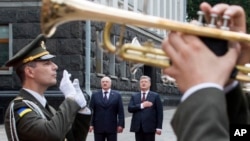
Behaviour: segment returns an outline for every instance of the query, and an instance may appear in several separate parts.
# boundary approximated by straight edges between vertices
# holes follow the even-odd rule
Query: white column
[[[172,15],[173,11],[173,3],[172,5],[173,1],[174,0],[169,0],[169,6],[168,4],[169,8],[169,19],[173,19],[173,15],[172,17],[173,13]]]
[[[133,3],[134,1],[133,6],[133,11],[136,12],[138,11],[138,0],[134,0]]]
[[[161,4],[160,0],[156,0],[156,6],[154,6],[154,10],[156,11],[156,15],[154,16],[160,17],[161,15],[160,14],[161,8]],[[161,34],[161,29],[156,29],[157,34]]]
[[[124,0],[124,10],[128,10],[128,0]]]
[[[112,0],[112,7],[113,7],[117,8],[118,6],[118,0]]]
[[[106,5],[106,0],[101,0],[101,2],[100,0],[101,4]]]
[[[163,15],[162,16],[163,18],[167,18],[167,11],[168,7],[167,2],[169,0],[162,0],[162,3],[163,7],[162,5],[163,10],[162,8]]]

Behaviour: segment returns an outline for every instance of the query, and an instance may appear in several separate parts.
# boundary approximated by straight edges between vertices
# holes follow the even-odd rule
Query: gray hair
[[[140,77],[140,80],[144,79],[148,79],[151,83],[151,78],[148,76],[144,75]]]

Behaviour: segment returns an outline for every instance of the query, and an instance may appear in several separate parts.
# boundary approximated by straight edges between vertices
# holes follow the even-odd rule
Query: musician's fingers
[[[237,61],[238,56],[239,58],[240,50],[240,46],[238,42],[229,42],[229,45],[227,53],[219,58],[221,61],[219,62],[224,63],[220,65],[222,66],[224,65],[226,71],[227,70],[232,70],[232,69],[235,65]],[[231,72],[225,72],[225,74],[228,73],[230,75]],[[225,63],[227,64],[225,66],[224,62]]]
[[[178,55],[178,53],[173,46],[169,43],[169,39],[165,39],[162,43],[162,48],[164,52],[165,52],[172,62],[173,63],[176,59],[176,58]]]
[[[169,37],[169,42],[173,47],[176,51],[177,52],[179,53],[184,51],[188,49],[188,48],[185,41],[183,40],[183,36],[185,36],[185,34],[178,32],[171,32],[168,37]]]
[[[163,74],[163,75],[167,75],[173,78],[175,78],[175,77],[177,73],[177,69],[175,69],[175,66],[171,66],[162,70]]]
[[[200,23],[196,20],[191,20],[190,23],[194,25],[198,25]]]
[[[223,15],[225,11],[229,8],[229,5],[224,3],[219,3],[221,4],[217,4],[213,6],[210,10],[210,13],[216,14],[221,16],[222,15]]]
[[[205,21],[208,22],[210,21],[210,12],[211,8],[212,8],[210,4],[206,2],[202,2],[200,5],[201,12],[202,11],[203,11],[205,15]]]
[[[205,18],[207,22],[208,23],[209,23],[211,15],[211,14],[215,14],[218,15],[218,19],[223,16],[225,11],[229,6],[228,4],[220,3],[221,4],[216,4],[216,5],[212,7],[207,3],[205,2],[200,5],[200,9],[205,13]],[[219,22],[221,21],[219,20],[218,20]]]
[[[164,75],[168,75],[167,70],[167,68],[163,68],[165,69],[162,69],[162,74]]]
[[[241,47],[239,43],[237,42],[233,42],[229,41],[228,47],[228,51],[225,55],[226,58],[230,58],[230,59],[233,63],[234,65],[236,63],[236,59],[234,59],[239,57],[237,56],[239,56],[241,51]]]
[[[209,3],[205,2],[203,2],[200,4],[200,8],[202,11],[209,12],[212,7]]]
[[[250,52],[250,43],[247,43],[243,42],[245,43],[240,43],[241,47],[241,52],[239,57],[238,60],[237,64],[244,65],[247,63],[250,63],[250,54],[249,56]]]
[[[189,48],[188,49],[186,52],[190,52],[188,51],[194,52],[198,52],[196,53],[203,51],[201,50],[205,51],[209,50],[208,47],[203,43],[205,42],[202,42],[200,38],[196,36],[192,35],[185,35],[184,37],[183,35],[183,39],[186,44],[186,46],[187,44]]]
[[[226,15],[230,17],[230,29],[234,31],[240,32],[244,32],[245,34],[246,30],[246,16],[243,8],[239,6],[235,5],[233,5],[231,6],[224,11],[224,15]]]

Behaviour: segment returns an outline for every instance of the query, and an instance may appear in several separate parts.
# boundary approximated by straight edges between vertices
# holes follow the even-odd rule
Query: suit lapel
[[[109,96],[106,103],[104,100],[102,91],[100,92],[101,94],[101,98],[99,99],[102,99],[102,102],[104,106],[106,106],[110,105],[110,104],[114,98],[115,97],[115,93],[111,90],[109,94]]]
[[[151,98],[152,100],[152,95],[150,91],[149,91],[147,96],[146,99],[148,101],[152,101]]]
[[[141,103],[142,99],[141,98],[141,93],[139,92],[135,97],[135,102],[137,103]]]
[[[97,98],[96,96],[97,99],[95,100],[99,101],[99,103],[103,104],[101,105],[106,105],[104,99],[102,90],[100,90],[97,94]]]
[[[115,94],[111,89],[110,93],[107,103],[107,104],[111,103],[114,98],[115,95],[113,94]]]
[[[105,106],[105,101],[103,96],[103,92],[101,91],[100,90],[99,94],[98,98],[99,96],[98,100],[99,98],[102,104],[103,103]]]

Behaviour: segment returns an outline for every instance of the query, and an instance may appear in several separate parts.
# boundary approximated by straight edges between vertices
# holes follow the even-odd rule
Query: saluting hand
[[[66,70],[63,71],[63,76],[61,81],[60,84],[59,89],[61,90],[65,97],[66,98],[70,97],[73,98],[76,93],[76,91],[70,79],[71,75],[67,70]]]
[[[85,105],[86,107],[86,101],[83,93],[81,89],[79,84],[79,80],[78,79],[74,79],[73,84],[74,87],[76,91],[75,98],[76,101],[80,106],[82,109]]]

